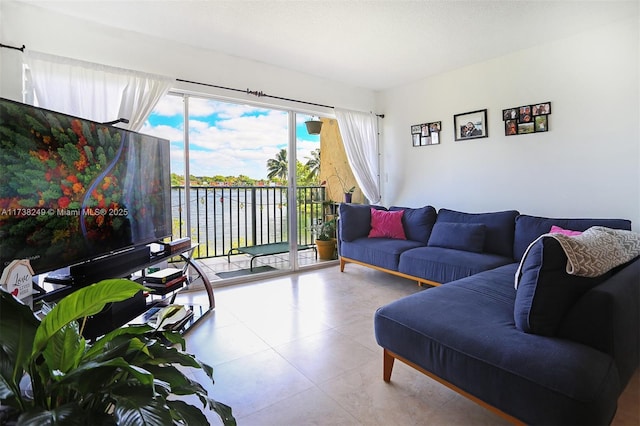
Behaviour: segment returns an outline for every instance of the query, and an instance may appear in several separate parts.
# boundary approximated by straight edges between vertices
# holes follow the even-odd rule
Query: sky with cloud
[[[286,111],[222,102],[217,100],[189,97],[189,140],[190,174],[197,176],[233,176],[244,175],[254,179],[266,179],[268,171],[266,165],[268,160],[276,157],[277,153],[288,146],[288,120]],[[183,97],[168,94],[158,104],[141,130],[143,133],[171,140],[171,172],[184,175]],[[304,163],[313,150],[320,147],[319,135],[308,135],[304,122],[310,116],[303,114],[297,114],[296,121],[298,160]]]

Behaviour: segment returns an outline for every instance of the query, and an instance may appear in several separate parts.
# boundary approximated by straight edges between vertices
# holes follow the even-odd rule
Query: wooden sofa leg
[[[383,349],[383,379],[386,383],[390,382],[392,371],[395,359],[388,351],[387,349]]]
[[[344,272],[345,264],[346,266],[346,262],[341,256],[340,261],[340,272]]]

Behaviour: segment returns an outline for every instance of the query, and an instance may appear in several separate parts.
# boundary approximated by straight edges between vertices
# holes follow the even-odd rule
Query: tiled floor
[[[355,265],[348,265],[344,274],[336,266],[215,289],[216,309],[187,334],[187,350],[214,368],[215,385],[206,385],[212,397],[231,406],[239,425],[458,425],[493,425],[508,424],[504,420],[400,362],[396,362],[391,383],[382,381],[382,352],[375,342],[373,334],[373,314],[376,308],[398,298],[421,290],[413,282]],[[620,399],[620,406],[613,425],[640,425],[640,377],[637,371],[631,384]],[[205,303],[205,296],[196,291],[180,296]],[[222,424],[214,412],[207,415],[213,425]],[[205,385],[208,380],[199,373],[190,373]]]

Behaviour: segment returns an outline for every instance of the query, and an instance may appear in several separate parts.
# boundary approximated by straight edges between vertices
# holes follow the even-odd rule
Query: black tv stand
[[[201,279],[208,297],[208,306],[193,306],[194,313],[200,313],[194,316],[194,320],[190,322],[189,327],[215,308],[215,300],[212,285],[199,264],[192,257],[194,251],[199,245],[193,244],[168,253],[160,253],[152,254],[148,248],[144,258],[139,257],[139,253],[127,251],[126,254],[131,254],[136,261],[129,260],[121,261],[125,256],[118,256],[119,261],[112,263],[112,269],[108,272],[109,256],[100,261],[100,266],[97,270],[98,274],[91,274],[89,278],[77,280],[73,272],[71,284],[65,284],[65,280],[61,279],[56,283],[56,275],[51,279],[45,279],[46,284],[44,291],[39,294],[34,294],[33,298],[34,306],[39,302],[54,302],[84,286],[89,285],[102,279],[124,277],[130,278],[134,272],[143,271],[142,280],[144,282],[144,272],[147,268],[163,261],[178,257],[184,264],[183,270],[188,279],[178,287],[168,289],[165,293],[174,292],[171,301],[175,300],[175,293],[192,282],[193,279]],[[146,309],[123,314],[122,325],[132,320],[149,308],[157,304],[157,301],[148,304]],[[198,275],[189,278],[189,267]],[[151,294],[162,294],[162,292],[156,292],[152,291]],[[92,281],[95,277],[99,278]]]

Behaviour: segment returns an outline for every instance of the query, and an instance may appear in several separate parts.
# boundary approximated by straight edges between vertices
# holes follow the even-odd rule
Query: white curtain
[[[136,131],[141,129],[146,119],[160,98],[165,95],[174,83],[172,78],[113,67],[31,51],[25,51],[24,59],[25,65],[25,89],[24,98],[26,103],[103,123],[123,118],[130,120],[128,124],[119,124],[120,127]]]
[[[370,203],[375,204],[379,203],[381,199],[379,177],[378,130],[376,114],[344,110],[335,107],[335,112],[348,161],[352,169],[355,178],[364,195]]]

